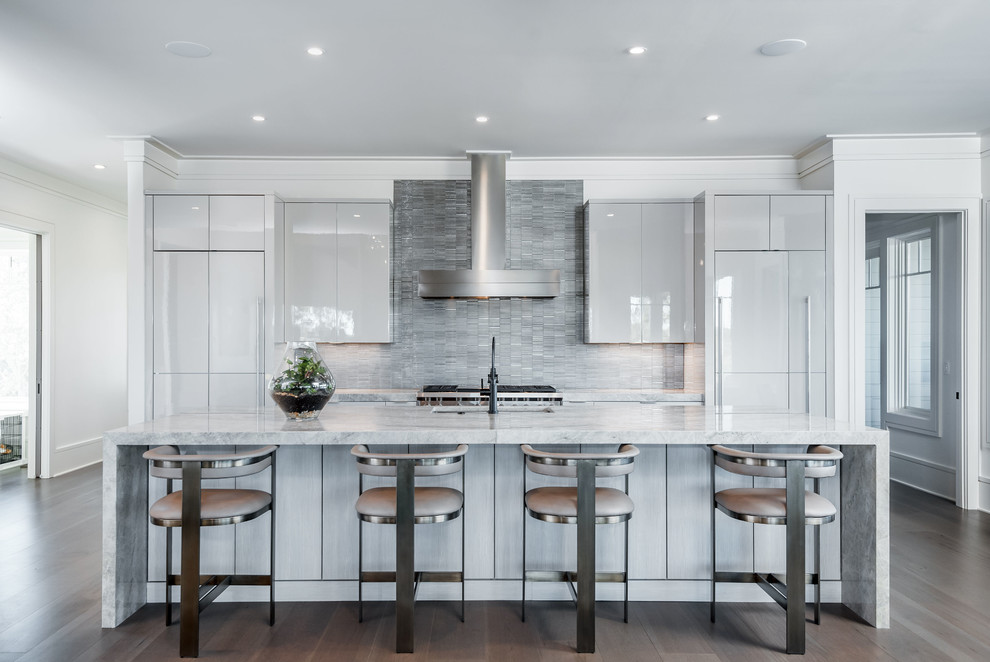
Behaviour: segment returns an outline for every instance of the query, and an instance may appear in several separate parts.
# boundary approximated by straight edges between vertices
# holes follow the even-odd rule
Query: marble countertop
[[[649,444],[847,444],[888,446],[888,432],[804,414],[763,413],[753,410],[718,411],[715,407],[693,405],[606,403],[590,407],[552,407],[551,412],[506,410],[497,415],[489,415],[484,407],[468,413],[435,413],[431,407],[370,407],[344,403],[329,403],[318,419],[306,421],[288,420],[278,410],[184,414],[148,421],[105,433],[105,443],[117,445],[219,445],[254,443],[312,445],[391,444],[609,444],[626,443]]]

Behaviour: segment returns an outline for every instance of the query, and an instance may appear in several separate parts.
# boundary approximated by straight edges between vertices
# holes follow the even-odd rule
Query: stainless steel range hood
[[[505,269],[506,217],[506,183],[505,164],[510,152],[468,152],[471,162],[472,177],[471,216],[472,259],[471,269],[451,270],[419,270],[418,275],[418,295],[424,298],[554,297],[560,294],[560,270],[537,270]]]

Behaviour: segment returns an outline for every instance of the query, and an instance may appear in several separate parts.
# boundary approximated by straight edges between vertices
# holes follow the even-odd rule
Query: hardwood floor
[[[573,660],[696,662],[733,662],[796,659],[783,654],[784,614],[775,604],[722,605],[717,625],[708,622],[707,603],[630,603],[630,624],[622,624],[620,606],[606,602],[599,605],[597,653],[588,656],[574,653],[574,611],[568,603],[534,603],[521,624],[516,602],[468,602],[465,624],[459,622],[456,603],[418,603],[416,614],[416,654],[399,656],[394,653],[394,618],[391,603],[368,603],[365,622],[358,625],[354,603],[280,603],[276,626],[268,628],[266,604],[214,603],[202,616],[201,659],[259,662],[345,660],[483,660],[515,662]],[[26,481],[22,471],[0,473],[0,662],[128,660],[154,661],[178,659],[178,627],[164,628],[160,605],[146,606],[118,629],[100,629],[101,468],[96,466],[46,481]],[[990,514],[958,510],[952,503],[897,485],[892,485],[892,628],[876,631],[839,606],[825,607],[821,626],[808,625],[807,660],[875,660],[990,660]]]

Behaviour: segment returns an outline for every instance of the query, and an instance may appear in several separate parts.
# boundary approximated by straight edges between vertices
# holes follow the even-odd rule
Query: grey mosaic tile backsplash
[[[429,300],[416,296],[417,270],[466,268],[470,267],[470,181],[428,181],[395,181],[393,237],[393,344],[384,345],[319,345],[340,388],[407,388],[436,383],[469,385],[480,382],[489,370],[491,338],[496,337],[496,361],[501,384],[549,384],[561,389],[594,388],[652,389],[685,387],[684,344],[624,345],[584,344],[584,246],[583,187],[581,181],[508,181],[507,186],[507,268],[534,269],[555,268],[561,270],[561,296],[550,299]]]

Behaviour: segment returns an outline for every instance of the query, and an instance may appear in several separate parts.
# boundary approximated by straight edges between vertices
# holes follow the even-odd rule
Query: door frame
[[[981,238],[982,201],[979,197],[921,198],[865,198],[853,198],[852,230],[849,234],[848,271],[851,275],[847,296],[849,331],[854,344],[848,354],[852,386],[848,391],[848,410],[854,423],[865,423],[865,290],[866,216],[875,213],[960,213],[962,248],[961,281],[962,285],[961,310],[961,394],[960,437],[957,448],[956,487],[956,504],[963,509],[976,509],[979,504],[979,474],[981,439],[982,366],[981,299],[983,244]]]
[[[53,262],[55,226],[50,223],[0,210],[0,225],[7,228],[32,234],[40,239],[40,251],[34,251],[34,265],[40,258],[40,264],[32,279],[30,296],[34,310],[30,327],[29,374],[35,383],[40,385],[40,393],[29,399],[29,424],[38,429],[40,424],[40,434],[33,435],[34,446],[27,451],[27,473],[29,478],[48,478],[52,476],[51,411],[52,363],[52,317],[54,284],[53,275]],[[40,310],[37,304],[40,299]],[[40,319],[40,329],[37,328]]]

